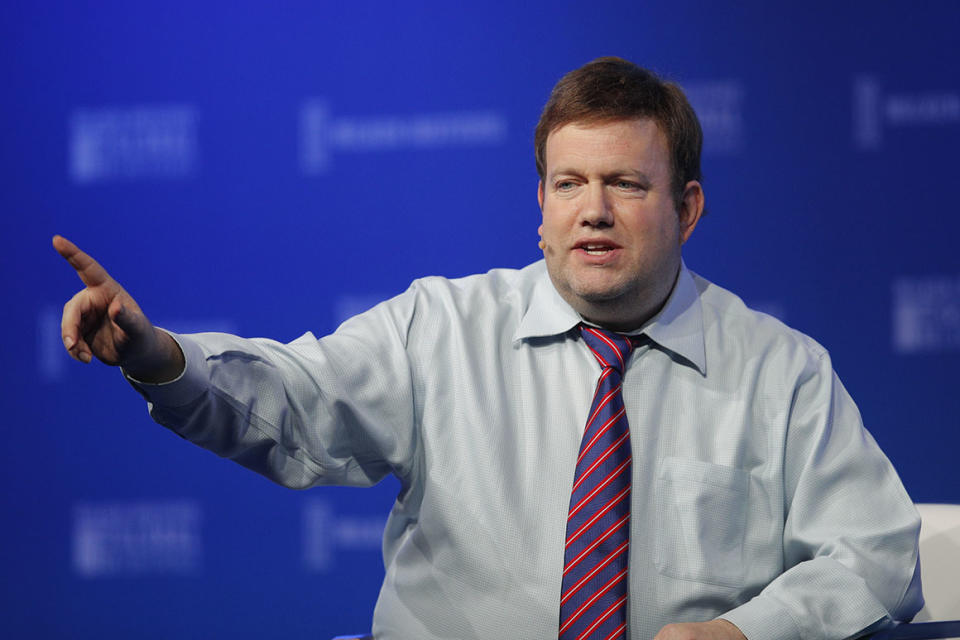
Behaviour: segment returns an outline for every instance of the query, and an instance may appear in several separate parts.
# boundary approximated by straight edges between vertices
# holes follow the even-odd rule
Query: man
[[[457,280],[427,278],[318,341],[309,333],[289,345],[217,334],[175,337],[153,327],[131,297],[93,260],[60,236],[53,241],[87,286],[64,307],[63,338],[71,356],[118,365],[149,402],[153,418],[194,442],[292,487],[332,484],[368,485],[393,472],[402,486],[383,535],[386,576],[374,615],[374,635],[385,638],[731,638],[842,638],[913,615],[922,606],[916,543],[920,520],[894,471],[861,424],[858,412],[833,372],[824,348],[685,269],[680,252],[703,212],[704,196],[699,180],[700,126],[680,89],[623,60],[604,57],[568,74],[556,85],[535,132],[544,260],[518,271],[500,270]]]

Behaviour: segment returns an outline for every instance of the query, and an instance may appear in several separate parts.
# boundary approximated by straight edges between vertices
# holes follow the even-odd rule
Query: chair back
[[[922,521],[920,539],[921,577],[926,604],[913,621],[922,622],[934,620],[960,619],[960,504],[930,504],[918,503],[916,507],[920,513]]]

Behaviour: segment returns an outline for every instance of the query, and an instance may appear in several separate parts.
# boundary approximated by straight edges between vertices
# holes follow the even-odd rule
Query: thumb
[[[110,306],[109,313],[111,320],[125,333],[131,337],[138,337],[144,334],[147,328],[145,325],[149,324],[141,312],[132,310],[128,305],[119,299],[115,299]]]

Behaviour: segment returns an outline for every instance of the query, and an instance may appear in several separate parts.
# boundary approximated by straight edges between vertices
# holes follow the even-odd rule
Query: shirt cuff
[[[740,606],[717,617],[726,620],[737,626],[748,640],[801,640],[800,629],[792,617],[788,609],[774,599],[761,594]]]
[[[177,378],[167,382],[157,384],[140,381],[134,378],[121,368],[122,373],[127,381],[151,404],[172,408],[185,406],[195,401],[207,390],[208,380],[206,358],[198,343],[188,336],[176,334],[161,328],[166,333],[171,336],[181,349],[185,362],[184,369]]]

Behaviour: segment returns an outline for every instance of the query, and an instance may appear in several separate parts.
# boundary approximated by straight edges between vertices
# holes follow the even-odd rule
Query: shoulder
[[[406,291],[343,323],[337,332],[360,336],[373,332],[396,336],[403,344],[427,342],[434,343],[460,338],[489,339],[494,335],[511,335],[522,318],[537,285],[547,275],[541,261],[520,269],[493,269],[485,273],[456,278],[429,276],[414,280]]]
[[[475,274],[457,278],[448,278],[440,276],[430,276],[417,279],[412,284],[408,292],[414,295],[421,304],[432,306],[439,304],[453,311],[468,311],[479,305],[483,305],[488,311],[491,304],[499,308],[509,308],[522,309],[531,296],[537,282],[547,276],[542,261],[531,264],[521,269],[503,268],[495,268],[481,274]]]
[[[816,369],[829,360],[827,350],[813,338],[787,325],[773,316],[748,307],[739,296],[696,274],[692,274],[699,296],[703,316],[704,334],[708,355],[727,361],[732,358],[749,360],[774,361],[803,370]]]
[[[371,309],[346,320],[336,332],[362,335],[371,331],[398,335],[404,343],[413,335],[438,339],[441,333],[455,326],[467,329],[494,326],[502,329],[519,322],[536,286],[547,275],[541,261],[520,269],[493,269],[485,273],[456,278],[429,276],[415,279],[406,291],[380,303]]]

